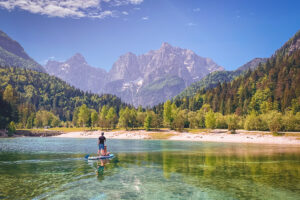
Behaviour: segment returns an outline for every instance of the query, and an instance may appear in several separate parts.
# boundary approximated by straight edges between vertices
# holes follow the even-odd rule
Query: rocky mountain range
[[[107,73],[104,69],[93,67],[87,64],[86,60],[81,54],[77,53],[65,62],[60,62],[52,60],[49,60],[45,66],[46,71],[51,75],[58,77],[72,85],[84,91],[90,91],[94,93],[103,93],[103,87],[106,83]]]
[[[109,72],[99,68],[95,68],[88,65],[82,55],[76,54],[65,62],[49,61],[44,67],[49,74],[54,75],[83,90],[99,93],[107,93],[114,94],[122,98],[123,101],[137,106],[141,105],[145,107],[152,106],[165,101],[175,96],[192,83],[200,80],[208,74],[215,71],[221,71],[225,69],[218,65],[211,59],[200,57],[191,50],[174,47],[167,43],[163,43],[160,49],[150,51],[146,54],[138,55],[131,53],[127,53],[121,56],[113,65]]]
[[[0,30],[0,65],[5,66],[11,66],[25,68],[31,69],[42,72],[45,72],[44,68],[39,64],[27,55],[23,48],[19,43],[12,39],[5,33]]]

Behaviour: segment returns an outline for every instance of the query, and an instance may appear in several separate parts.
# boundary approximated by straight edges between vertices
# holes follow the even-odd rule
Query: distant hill
[[[32,69],[41,72],[45,72],[44,68],[39,64],[27,55],[22,46],[17,42],[12,39],[6,34],[0,30],[0,65],[3,66],[10,66],[23,68]]]

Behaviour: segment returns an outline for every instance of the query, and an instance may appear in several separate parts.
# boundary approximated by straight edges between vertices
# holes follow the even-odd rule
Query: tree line
[[[250,130],[269,130],[273,132],[284,131],[300,131],[300,49],[290,53],[285,47],[254,71],[249,71],[230,82],[222,83],[211,89],[204,89],[189,97],[177,98],[147,109],[133,107],[124,103],[118,98],[112,95],[97,95],[81,91],[67,84],[59,79],[46,74],[30,70],[10,67],[0,67],[0,84],[1,88],[0,95],[0,128],[10,128],[14,126],[18,128],[47,127],[63,126],[68,127],[100,127],[104,129],[124,128],[129,129],[142,128],[149,130],[163,127],[178,130],[186,128],[227,128],[233,132],[240,128]]]

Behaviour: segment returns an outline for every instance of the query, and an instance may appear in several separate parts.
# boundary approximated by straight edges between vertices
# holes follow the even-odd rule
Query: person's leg
[[[100,149],[101,147],[101,156],[104,156],[104,145],[102,143]]]
[[[107,155],[107,146],[104,146],[104,155]]]

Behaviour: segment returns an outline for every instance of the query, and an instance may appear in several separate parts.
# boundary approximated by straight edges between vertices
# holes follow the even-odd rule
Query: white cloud
[[[133,4],[137,5],[142,3],[144,1],[142,0],[129,0],[131,4]]]
[[[0,7],[10,10],[19,9],[27,11],[36,14],[46,15],[50,17],[66,17],[81,18],[83,17],[98,18],[113,17],[117,15],[113,14],[118,12],[114,10],[111,10],[112,6],[117,7],[127,5],[137,5],[143,3],[143,0],[0,0]],[[128,13],[124,10],[123,14]],[[111,8],[109,9],[103,9],[105,8]]]
[[[145,21],[149,20],[149,17],[147,16],[140,18]]]
[[[144,0],[104,0],[111,3],[111,5],[116,6],[126,5],[130,4],[134,5],[138,5],[142,3],[143,3]]]
[[[188,24],[187,22],[187,26],[196,26],[198,25],[192,22],[189,22]]]
[[[123,11],[122,14],[124,15],[128,15],[129,13],[125,11]]]
[[[194,8],[193,11],[196,12],[200,12],[200,8]]]

